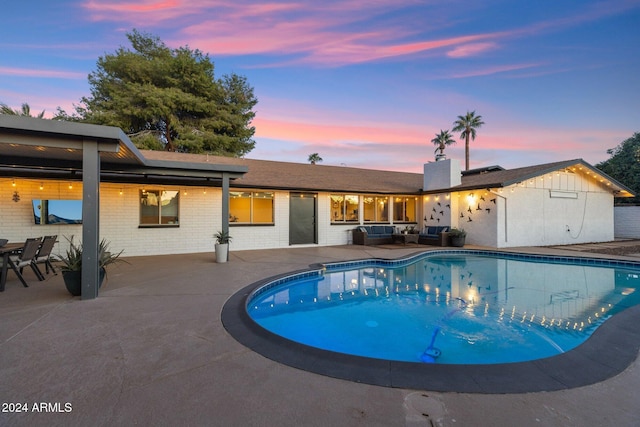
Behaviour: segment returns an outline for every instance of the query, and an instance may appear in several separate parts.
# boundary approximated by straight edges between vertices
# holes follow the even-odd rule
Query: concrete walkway
[[[625,372],[604,382],[581,388],[552,392],[499,395],[441,393],[370,386],[318,375],[272,362],[238,343],[224,329],[219,316],[226,300],[238,290],[264,277],[308,267],[312,263],[372,257],[394,258],[428,248],[407,245],[391,249],[343,246],[231,252],[229,264],[215,264],[213,254],[136,257],[109,270],[108,279],[96,300],[83,301],[68,295],[60,275],[38,282],[30,271],[24,272],[31,286],[24,289],[11,272],[4,292],[0,296],[0,426],[216,425],[259,426],[337,425],[388,426],[420,425],[433,426],[636,426],[640,417],[640,364],[637,359]],[[561,248],[527,248],[523,251],[577,254]],[[634,255],[620,258],[640,260]]]

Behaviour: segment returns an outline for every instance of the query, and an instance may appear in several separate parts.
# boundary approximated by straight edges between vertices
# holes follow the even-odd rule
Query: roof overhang
[[[86,143],[97,144],[100,155],[101,168],[100,177],[103,182],[213,186],[219,185],[224,174],[233,180],[243,176],[248,170],[245,166],[221,164],[208,164],[151,160],[146,159],[121,129],[115,127],[5,115],[0,115],[0,176],[25,177],[40,179],[65,179],[70,180],[82,178],[83,147]]]
[[[593,166],[581,159],[570,160],[515,169],[507,170],[497,167],[483,168],[463,173],[462,184],[451,188],[427,191],[422,194],[431,194],[435,193],[468,191],[482,189],[494,189],[507,187],[520,184],[527,181],[562,171],[570,173],[581,174],[586,178],[594,181],[611,192],[616,197],[634,197],[635,195],[632,190]]]

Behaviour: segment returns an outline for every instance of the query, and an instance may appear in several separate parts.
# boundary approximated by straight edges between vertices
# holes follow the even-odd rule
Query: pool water
[[[291,340],[318,348],[352,355],[398,361],[447,364],[483,364],[520,362],[552,356],[571,350],[585,341],[603,321],[616,313],[639,302],[640,270],[629,266],[597,265],[538,257],[519,258],[514,255],[448,254],[426,255],[400,262],[368,261],[330,265],[320,271],[291,277],[259,288],[248,301],[247,310],[252,319],[267,330]]]

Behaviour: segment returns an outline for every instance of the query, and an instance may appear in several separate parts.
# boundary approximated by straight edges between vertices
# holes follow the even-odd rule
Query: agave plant
[[[64,271],[81,271],[82,267],[82,262],[83,248],[82,244],[75,244],[73,235],[71,238],[66,238],[69,243],[69,247],[66,251],[65,255],[60,259],[62,263],[61,270]],[[125,251],[122,250],[115,254],[109,251],[109,243],[104,239],[102,239],[99,244],[98,251],[98,257],[99,267],[103,268],[109,265],[123,260],[119,259],[120,255]]]

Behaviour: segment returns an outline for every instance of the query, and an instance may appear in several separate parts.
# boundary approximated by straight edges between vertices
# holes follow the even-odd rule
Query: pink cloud
[[[257,130],[255,137],[258,144],[249,157],[284,161],[305,162],[309,153],[318,152],[327,164],[393,170],[420,172],[423,164],[434,160],[434,147],[430,140],[440,129],[431,123],[418,124],[409,122],[377,120],[350,112],[327,110],[297,104],[286,106],[286,101],[275,102],[267,115],[259,114],[254,121]],[[507,168],[579,158],[595,164],[608,158],[606,150],[615,146],[629,136],[617,130],[547,128],[531,124],[515,122],[502,112],[494,111],[502,117],[499,123],[491,122],[479,130],[477,139],[471,142],[471,168],[497,164]],[[456,144],[447,148],[447,155],[451,158],[464,159],[464,142],[455,133]]]
[[[28,69],[22,68],[0,67],[0,75],[5,75],[25,77],[40,78],[74,79],[87,79],[87,74],[78,72],[47,70]]]
[[[181,2],[176,0],[169,0],[165,1],[144,1],[139,4],[135,2],[116,2],[114,3],[89,1],[83,5],[89,10],[108,12],[125,12],[129,13],[144,12],[152,12],[177,8]]]
[[[464,78],[482,76],[490,75],[512,71],[534,68],[542,65],[533,63],[531,64],[520,64],[502,65],[498,66],[479,69],[464,71],[466,72],[457,73],[447,76],[449,78]]]
[[[504,31],[429,40],[422,36],[430,28],[405,22],[401,24],[390,20],[361,31],[363,23],[386,16],[409,5],[422,4],[416,0],[395,1],[381,0],[364,4],[362,0],[325,1],[320,3],[306,0],[259,2],[240,0],[209,1],[205,0],[114,0],[107,2],[89,0],[82,4],[92,20],[127,22],[135,26],[143,22],[146,27],[161,25],[180,28],[180,34],[170,41],[172,45],[190,45],[215,55],[233,55],[264,54],[297,56],[277,64],[284,65],[302,63],[337,66],[416,54],[447,47],[453,48],[443,53],[452,58],[479,55],[498,47],[497,40],[511,40],[595,20],[607,15],[621,13],[634,5],[625,2],[612,7],[597,5],[565,18],[536,22],[529,25]]]
[[[298,55],[297,59],[289,62],[338,65],[366,62],[386,58],[408,55],[449,46],[495,37],[495,34],[481,34],[433,40],[401,41],[409,37],[413,38],[424,29],[395,24],[383,25],[367,31],[353,30],[349,26],[376,17],[383,12],[389,12],[417,2],[410,0],[405,2],[379,1],[364,8],[361,1],[347,1],[325,2],[320,5],[310,2],[275,2],[264,4],[252,4],[248,2],[212,2],[175,0],[167,1],[114,1],[107,3],[91,0],[83,4],[93,20],[120,20],[138,24],[142,18],[148,26],[189,16],[191,21],[196,16],[195,23],[184,25],[181,30],[182,35],[172,41],[174,45],[191,45],[216,55],[276,54]]]
[[[340,146],[346,143],[355,146],[362,144],[372,144],[383,143],[409,145],[423,145],[425,138],[425,130],[417,126],[404,123],[382,123],[384,122],[350,124],[342,123],[340,119],[336,119],[334,123],[313,121],[294,121],[283,118],[273,118],[257,116],[253,122],[256,127],[256,137],[261,138],[274,139],[295,142],[303,142],[307,144],[318,144]]]
[[[493,50],[497,47],[496,43],[488,42],[483,43],[473,43],[465,44],[457,46],[451,51],[447,52],[447,56],[453,58],[460,58],[464,57],[475,56],[485,52],[489,50]]]

